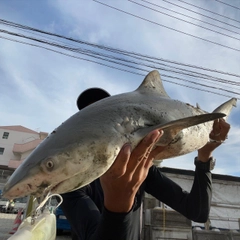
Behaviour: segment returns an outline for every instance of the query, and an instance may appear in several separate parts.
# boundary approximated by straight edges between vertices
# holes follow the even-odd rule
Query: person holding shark
[[[206,222],[209,214],[212,194],[212,189],[211,170],[213,166],[214,160],[212,156],[213,151],[225,140],[230,129],[230,125],[223,119],[219,119],[214,121],[212,130],[209,136],[210,140],[205,146],[198,150],[198,154],[194,162],[196,166],[194,179],[191,191],[189,192],[184,191],[180,186],[162,174],[160,169],[153,165],[154,158],[161,152],[167,150],[161,146],[154,148],[155,143],[165,134],[162,130],[155,130],[151,132],[133,149],[128,143],[123,146],[115,161],[108,171],[98,179],[83,188],[68,193],[62,194],[63,202],[61,206],[65,215],[71,224],[74,240],[139,240],[141,235],[141,227],[142,205],[145,191],[159,200],[190,219],[196,222]],[[77,105],[80,110],[97,101],[110,96],[105,90],[97,88],[91,88],[80,94],[77,101]]]

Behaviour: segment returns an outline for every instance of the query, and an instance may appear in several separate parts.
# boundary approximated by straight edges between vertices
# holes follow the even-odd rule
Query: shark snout
[[[8,183],[4,188],[3,191],[3,197],[9,199],[13,199],[26,196],[27,194],[25,193],[29,193],[30,194],[32,190],[31,187],[32,187],[31,184],[17,184],[11,187]]]

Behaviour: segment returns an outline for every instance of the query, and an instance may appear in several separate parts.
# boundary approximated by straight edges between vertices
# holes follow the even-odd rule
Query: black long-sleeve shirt
[[[141,210],[141,206],[144,196],[144,192],[147,192],[159,200],[185,216],[186,217],[196,222],[206,222],[210,209],[212,191],[211,186],[211,173],[196,167],[193,185],[191,190],[189,193],[185,191],[177,184],[161,173],[161,169],[154,166],[152,166],[149,171],[148,176],[139,189],[138,193],[136,195],[134,205],[129,213],[117,213],[109,212],[104,206],[103,201],[103,193],[99,179],[80,189],[69,193],[63,194],[63,199],[62,208],[71,225],[74,232],[78,240],[140,240],[141,223],[140,220]]]

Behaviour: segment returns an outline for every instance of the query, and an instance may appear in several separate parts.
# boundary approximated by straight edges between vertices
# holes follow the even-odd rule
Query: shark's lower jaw
[[[59,193],[59,191],[58,190],[65,181],[66,180],[62,181],[58,183],[53,187],[52,187],[50,191],[52,192],[50,193]]]

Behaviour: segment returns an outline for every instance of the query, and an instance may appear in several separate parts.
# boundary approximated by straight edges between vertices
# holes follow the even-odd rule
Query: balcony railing
[[[35,139],[35,140],[22,144],[17,144],[15,143],[13,147],[13,153],[19,153],[21,154],[34,149],[43,141],[40,139]]]

